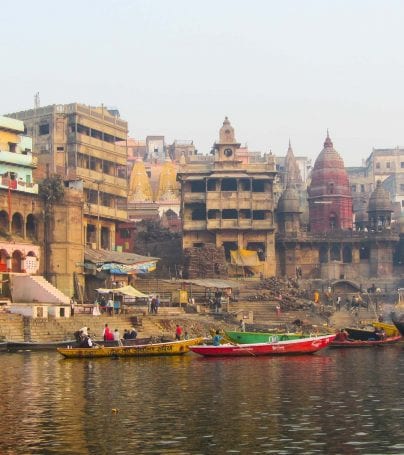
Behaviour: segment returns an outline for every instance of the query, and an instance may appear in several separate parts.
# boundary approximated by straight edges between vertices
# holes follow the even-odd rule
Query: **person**
[[[150,309],[151,313],[153,314],[155,313],[156,303],[156,296],[153,296],[151,300]]]
[[[106,301],[104,296],[102,294],[100,301],[100,307],[101,313],[105,313],[106,311],[107,302]]]
[[[137,332],[134,327],[131,327],[131,330],[129,331],[130,339],[136,339],[137,337]]]
[[[185,331],[184,334],[184,340],[188,340],[189,339],[189,335],[187,331]]]
[[[383,314],[380,314],[378,318],[378,322],[382,322],[380,323],[384,322],[384,318]]]
[[[107,307],[108,313],[111,317],[113,315],[114,303],[112,299],[112,296],[110,296],[107,302]]]
[[[154,309],[156,316],[158,313],[158,309],[160,305],[160,302],[159,295],[156,295],[155,303],[155,307]]]
[[[147,300],[148,313],[151,313],[152,311],[152,298],[153,297],[149,296],[148,295]]]
[[[114,340],[114,336],[110,329],[109,330],[108,324],[105,324],[104,330],[103,333],[103,337],[104,341],[112,341]]]
[[[93,316],[98,316],[102,313],[100,313],[99,304],[97,300],[96,300],[93,307],[93,313],[92,311]]]
[[[72,318],[74,316],[75,302],[74,297],[72,297],[70,301],[71,313]]]
[[[82,348],[91,348],[93,347],[93,343],[90,335],[83,335],[81,340],[80,343],[79,347]]]
[[[80,331],[84,336],[88,336],[89,334],[89,330],[91,330],[87,327],[85,326],[81,328]]]
[[[114,314],[117,315],[119,314],[120,310],[120,302],[119,297],[116,297],[114,301]]]
[[[124,329],[123,339],[126,340],[131,338],[129,338],[130,336],[128,329]]]
[[[345,329],[340,329],[339,333],[338,331],[335,338],[336,341],[340,341],[345,342],[343,341],[348,341],[348,334]]]
[[[276,313],[277,317],[280,317],[281,312],[281,308],[278,302],[276,306],[275,310],[276,308]]]
[[[245,332],[245,323],[244,319],[241,319],[240,322],[240,328],[241,332]]]
[[[338,295],[336,305],[336,309],[337,311],[341,311],[341,297],[339,296]]]
[[[180,340],[182,335],[182,331],[183,333],[182,327],[178,324],[176,324],[175,337],[176,340]]]
[[[114,341],[118,343],[118,345],[122,346],[122,344],[119,331],[117,328],[114,330],[113,337]]]
[[[213,345],[215,346],[219,346],[221,341],[222,337],[220,334],[219,330],[216,330],[215,334],[213,338]]]

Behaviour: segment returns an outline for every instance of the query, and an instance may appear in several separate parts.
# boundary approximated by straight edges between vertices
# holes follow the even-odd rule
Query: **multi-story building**
[[[23,121],[27,132],[33,139],[33,151],[38,160],[38,176],[40,180],[49,175],[58,174],[70,180],[82,180],[84,200],[84,237],[86,245],[91,248],[109,250],[115,247],[116,223],[126,221],[127,217],[126,207],[127,195],[127,150],[125,146],[128,128],[127,122],[119,118],[117,111],[110,112],[104,107],[91,107],[76,103],[64,105],[52,105],[14,113],[7,115]]]
[[[275,275],[275,262],[273,181],[276,174],[273,156],[269,155],[265,161],[244,164],[236,155],[240,145],[236,140],[233,128],[226,116],[220,131],[219,141],[214,145],[214,156],[212,160],[205,159],[187,163],[182,162],[177,177],[181,183],[181,206],[183,226],[183,248],[211,246],[224,249],[227,261],[237,268],[248,269],[248,273],[261,273],[266,276]]]
[[[171,159],[177,162],[179,162],[182,156],[186,157],[185,158],[194,156],[197,152],[194,144],[192,140],[175,140],[169,147],[169,154]]]
[[[40,248],[38,244],[38,219],[42,211],[38,198],[38,185],[33,182],[32,172],[36,165],[36,161],[32,155],[32,139],[24,135],[24,123],[18,120],[0,116],[0,272],[18,272],[37,273],[40,266]]]

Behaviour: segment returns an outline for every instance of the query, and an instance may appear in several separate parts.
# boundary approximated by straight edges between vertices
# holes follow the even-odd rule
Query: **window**
[[[8,143],[9,147],[9,152],[15,153],[16,151],[17,144],[15,143],[10,142]]]
[[[237,210],[233,209],[224,209],[222,212],[222,219],[237,219],[238,217],[238,215]]]
[[[328,186],[328,194],[334,194],[334,183],[329,183]]]
[[[57,147],[57,151],[59,152],[63,152],[64,151],[64,147],[59,147],[61,146]]]
[[[378,162],[377,161],[375,165],[376,169],[380,169],[380,163]]]
[[[356,192],[356,185],[351,185],[351,192]]]
[[[44,124],[39,125],[39,135],[45,135],[49,134],[50,128],[48,123]]]
[[[265,191],[265,187],[264,182],[263,180],[253,180],[252,183],[252,191],[255,192],[263,192]]]
[[[203,180],[200,180],[196,181],[192,181],[191,184],[191,191],[192,193],[205,192],[205,181]]]
[[[401,206],[404,207],[404,200],[401,201]]]
[[[404,192],[404,184],[400,184],[400,191],[403,192]]]
[[[361,193],[364,193],[365,191],[365,185],[363,184],[361,184],[361,188],[359,189],[361,189]]]
[[[401,162],[400,165],[401,168],[404,168],[404,162]]]
[[[390,162],[386,162],[386,168],[389,169],[390,169]]]
[[[237,191],[237,180],[233,178],[224,178],[221,183],[221,191]]]

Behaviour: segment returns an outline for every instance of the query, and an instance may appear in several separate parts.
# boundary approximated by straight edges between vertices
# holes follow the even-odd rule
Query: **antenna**
[[[40,107],[40,97],[39,92],[35,92],[37,93],[34,96],[34,108],[37,109]]]

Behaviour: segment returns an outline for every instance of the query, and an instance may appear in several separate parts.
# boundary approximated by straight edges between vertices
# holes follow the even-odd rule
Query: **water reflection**
[[[404,419],[403,387],[404,365],[402,345],[388,348],[344,351],[328,350],[314,356],[206,359],[191,354],[182,357],[131,359],[63,359],[55,353],[24,353],[2,354],[3,368],[0,432],[0,454],[122,454],[274,453],[278,454],[313,453],[353,454],[358,453],[404,453],[404,438],[402,430]]]

